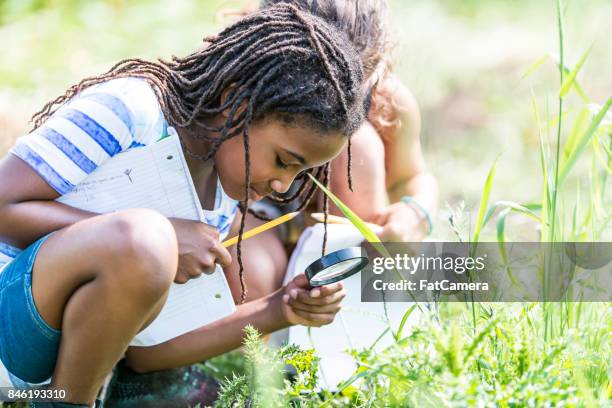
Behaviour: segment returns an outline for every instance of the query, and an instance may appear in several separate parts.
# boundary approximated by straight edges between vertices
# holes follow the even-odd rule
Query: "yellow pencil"
[[[353,225],[347,218],[329,214],[328,217],[328,224],[344,224]],[[377,224],[369,223],[366,222],[365,224],[376,233],[382,232],[383,227]],[[312,213],[310,216],[319,222],[324,222],[324,213]]]
[[[290,220],[294,218],[300,211],[286,214],[268,222],[252,229],[243,233],[243,240],[247,239],[267,230]],[[238,236],[235,236],[221,243],[226,248],[237,243],[238,241]]]

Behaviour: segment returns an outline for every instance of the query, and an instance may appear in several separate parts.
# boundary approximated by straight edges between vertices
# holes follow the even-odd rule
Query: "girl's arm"
[[[18,248],[24,248],[39,238],[51,232],[96,215],[96,214],[78,209],[53,201],[60,195],[42,179],[29,165],[10,153],[0,163],[0,236],[4,241]]]
[[[392,108],[373,105],[369,121],[352,136],[352,159],[353,193],[347,187],[347,164],[348,156],[346,150],[332,162],[331,187],[340,199],[367,221],[377,223],[386,227],[380,235],[381,239],[388,241],[413,241],[423,239],[428,226],[418,208],[412,208],[400,201],[403,196],[410,196],[434,217],[437,210],[438,193],[436,180],[426,169],[420,142],[421,119],[417,103],[409,91],[397,79],[390,77],[378,86],[383,98],[392,103]],[[330,209],[333,214],[339,211],[332,206]],[[380,124],[380,116],[384,116],[383,121],[388,123]]]
[[[395,77],[390,77],[381,84],[382,92],[387,92],[394,106],[396,116],[393,124],[381,130],[383,138],[386,142],[385,152],[389,152],[385,158],[387,170],[386,184],[390,203],[396,203],[405,195],[410,195],[433,215],[437,210],[437,201],[438,195],[437,182],[432,174],[427,171],[420,141],[421,123],[421,118],[418,105],[412,93]]]
[[[236,312],[229,316],[158,345],[150,347],[129,347],[126,353],[127,362],[132,369],[140,373],[173,368],[196,363],[235,349],[242,344],[245,326],[252,325],[264,335],[296,324],[311,326],[319,326],[333,322],[336,313],[340,310],[340,303],[345,296],[343,285],[339,283],[308,290],[305,275],[298,276],[284,287],[265,297],[238,306]]]
[[[42,236],[99,214],[82,210],[53,201],[59,194],[26,163],[10,153],[0,163],[0,240],[18,248],[25,248]],[[231,256],[220,244],[218,231],[213,227],[197,221],[169,218],[175,230],[179,246],[179,268],[174,282],[183,283],[208,270],[214,270],[215,261],[225,267],[231,262]]]

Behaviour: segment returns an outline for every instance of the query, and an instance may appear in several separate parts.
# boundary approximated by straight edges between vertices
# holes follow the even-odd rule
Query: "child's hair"
[[[246,213],[250,212],[259,218],[264,218],[249,210],[247,199],[250,187],[250,154],[249,123],[271,115],[289,124],[303,124],[321,132],[339,132],[348,136],[358,129],[365,117],[362,86],[363,74],[359,56],[345,36],[320,19],[291,5],[281,4],[246,16],[217,35],[203,39],[209,45],[183,58],[173,56],[171,61],[152,62],[139,59],[129,59],[121,61],[104,74],[87,78],[67,90],[65,94],[48,103],[33,116],[34,128],[38,127],[64,103],[86,87],[115,78],[126,77],[138,77],[146,79],[153,87],[163,112],[170,125],[179,128],[191,127],[219,133],[219,138],[204,133],[197,136],[210,142],[212,147],[206,156],[198,156],[186,150],[188,154],[205,161],[213,157],[223,141],[242,133],[245,148],[246,184],[245,198],[241,204],[242,216],[237,250],[243,303],[246,297],[241,248]],[[298,191],[287,197],[271,195],[271,199],[282,205],[297,199],[303,199],[298,211],[307,206],[317,186],[305,176],[308,172],[328,184],[330,167],[328,163],[318,168],[309,170],[299,177],[304,181]],[[229,113],[223,126],[211,127],[206,120],[225,111]]]
[[[346,34],[353,45],[361,56],[364,72],[364,77],[368,79],[366,94],[366,104],[368,108],[372,104],[376,106],[375,114],[369,117],[375,127],[380,128],[394,125],[397,121],[396,112],[396,105],[388,91],[375,87],[379,82],[385,78],[392,68],[390,59],[391,43],[389,39],[388,30],[387,0],[261,0],[260,7],[262,9],[274,6],[283,3],[290,4],[321,18]]]
[[[321,18],[341,31],[347,34],[355,49],[359,52],[362,61],[365,79],[370,77],[381,63],[385,63],[386,56],[388,51],[387,26],[387,7],[386,0],[261,0],[260,9],[268,8],[283,3],[290,4]]]

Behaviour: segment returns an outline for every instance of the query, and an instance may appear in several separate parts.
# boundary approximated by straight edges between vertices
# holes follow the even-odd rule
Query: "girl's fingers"
[[[303,312],[307,312],[315,314],[336,314],[341,308],[339,301],[335,303],[324,305],[311,305],[299,302],[290,298],[288,301],[288,303],[292,308],[294,312],[299,310]]]
[[[328,296],[343,289],[343,285],[341,282],[337,282],[331,284],[310,289],[310,296],[314,298]]]
[[[293,312],[307,321],[307,325],[320,326],[325,325],[330,323],[334,320],[335,314],[320,314],[308,312],[300,310],[295,310],[294,308]]]
[[[231,264],[232,260],[231,256],[228,250],[224,247],[220,241],[216,241],[210,252],[216,255],[216,262],[220,264],[221,267],[227,268]]]
[[[298,287],[303,288],[308,288],[308,280],[305,274],[304,275],[303,273],[298,275],[293,279],[292,283]]]
[[[306,304],[311,305],[323,305],[335,303],[340,301],[346,296],[346,292],[342,289],[327,296],[321,297],[313,297],[309,291],[305,290],[294,289],[290,291],[290,299]]]

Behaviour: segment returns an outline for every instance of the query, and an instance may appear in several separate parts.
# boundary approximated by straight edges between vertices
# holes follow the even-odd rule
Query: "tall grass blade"
[[[497,319],[492,319],[485,327],[484,329],[480,331],[476,337],[475,337],[465,353],[463,360],[465,365],[469,359],[474,353],[479,345],[492,330],[496,325],[498,323]]]
[[[483,191],[480,202],[476,223],[474,231],[473,239],[474,245],[478,242],[480,235],[482,229],[484,225],[485,215],[486,215],[489,197],[492,186],[492,182],[494,177],[499,156],[497,156],[488,174]]]
[[[313,181],[332,201],[344,215],[359,231],[368,242],[373,243],[381,243],[380,238],[368,227],[366,223],[338,198],[314,177],[312,175],[308,174]],[[384,246],[381,245],[381,249],[385,251]]]
[[[486,214],[482,223],[484,227],[488,223],[495,212],[497,210],[500,208],[508,209],[517,212],[526,216],[536,221],[541,222],[541,217],[537,214],[531,209],[527,207],[511,201],[497,201],[488,209]],[[537,208],[541,208],[538,204]]]
[[[584,103],[590,103],[591,101],[590,97],[586,93],[578,81],[574,78],[573,85],[576,92],[580,98]],[[549,58],[554,61],[559,70],[563,72],[564,75],[568,75],[571,73],[571,69],[566,65],[561,63],[560,59],[553,55],[549,54]]]
[[[567,138],[564,148],[562,160],[562,163],[567,161],[579,144],[580,136],[582,136],[586,130],[588,126],[589,120],[591,116],[590,110],[586,107],[583,107],[578,114],[575,119],[572,128]]]
[[[397,331],[394,335],[396,339],[396,340],[400,340],[402,335],[403,329],[409,317],[414,310],[416,306],[417,305],[413,305],[404,313]]]
[[[560,168],[557,186],[561,186],[567,177],[569,173],[584,150],[594,136],[601,122],[612,105],[612,97],[610,97],[599,111],[593,118],[588,128],[568,158]]]
[[[521,77],[520,79],[522,80],[530,76],[531,75],[541,67],[550,57],[549,55],[544,55],[532,63]]]
[[[577,75],[580,70],[585,62],[589,54],[593,47],[593,43],[588,48],[582,55],[574,68],[569,74],[564,81],[561,87],[559,95],[562,98],[566,96],[570,89],[574,84]]]

